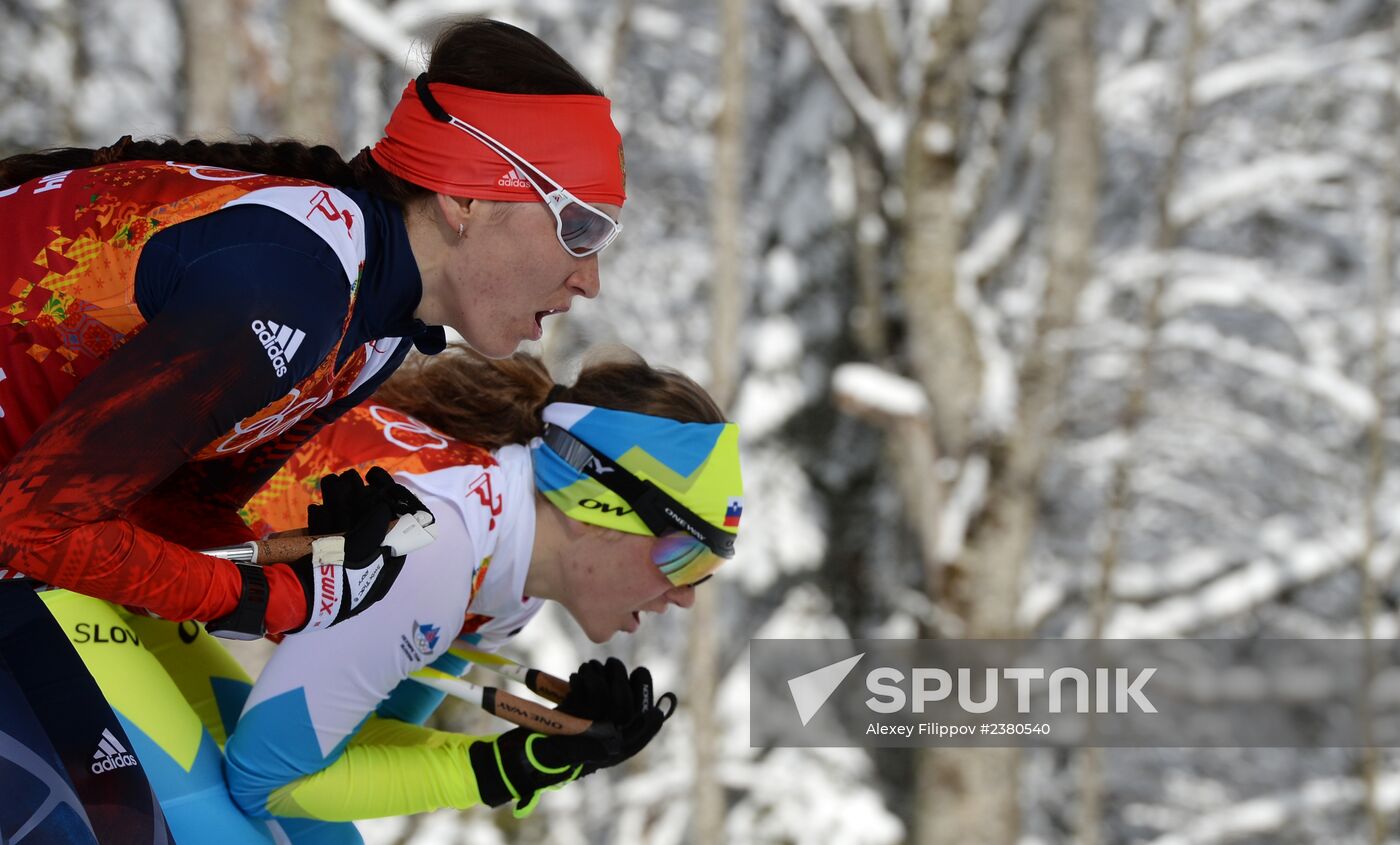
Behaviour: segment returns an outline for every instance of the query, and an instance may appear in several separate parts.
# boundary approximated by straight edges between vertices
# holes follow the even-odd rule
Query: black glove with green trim
[[[522,727],[470,746],[469,756],[483,802],[494,807],[515,799],[518,803],[514,814],[520,818],[532,812],[541,794],[603,768],[614,766],[636,754],[654,737],[675,709],[676,697],[669,692],[654,701],[651,673],[641,666],[629,674],[620,660],[611,657],[606,664],[592,659],[570,676],[570,692],[558,710],[593,721],[593,726],[584,734],[569,736],[544,735]]]
[[[569,677],[570,692],[559,706],[561,711],[583,718],[619,725],[619,745],[604,764],[586,766],[582,774],[617,765],[638,753],[656,734],[674,709],[676,697],[670,693],[661,696],[660,702],[669,702],[665,710],[653,703],[653,681],[648,669],[639,666],[629,674],[621,659],[610,657],[605,664],[593,659],[587,662]]]

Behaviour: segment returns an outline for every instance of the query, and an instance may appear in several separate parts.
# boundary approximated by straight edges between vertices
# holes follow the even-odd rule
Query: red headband
[[[445,83],[429,83],[430,94],[450,114],[478,128],[515,152],[583,201],[622,205],[625,198],[625,171],[620,134],[610,119],[610,100],[595,95],[519,95],[483,91]],[[459,128],[431,117],[410,81],[385,128],[385,137],[373,146],[370,154],[385,170],[423,187],[454,196],[515,202],[538,201],[541,197],[523,180],[511,172],[512,166],[481,142]]]

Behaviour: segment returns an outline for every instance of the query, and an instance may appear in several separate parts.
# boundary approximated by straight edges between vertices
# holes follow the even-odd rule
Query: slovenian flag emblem
[[[724,523],[724,527],[729,528],[738,528],[742,512],[742,499],[739,497],[731,497],[728,501],[728,505],[725,516]]]
[[[417,625],[417,644],[420,650],[428,654],[437,644],[440,633],[440,628],[429,623],[427,624]]]

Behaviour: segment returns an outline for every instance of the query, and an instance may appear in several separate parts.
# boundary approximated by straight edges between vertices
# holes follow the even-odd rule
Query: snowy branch
[[[1162,338],[1164,348],[1199,352],[1272,379],[1279,384],[1304,390],[1325,401],[1357,423],[1367,424],[1377,412],[1375,401],[1369,390],[1337,370],[1316,366],[1281,353],[1254,345],[1239,337],[1225,335],[1214,327],[1193,323],[1177,322],[1164,327]]]
[[[1298,84],[1344,65],[1385,58],[1392,48],[1390,37],[1386,32],[1378,32],[1327,45],[1289,48],[1229,63],[1201,75],[1196,83],[1194,92],[1199,104],[1205,106],[1258,87]]]
[[[1362,533],[1358,526],[1346,525],[1327,535],[1311,540],[1299,537],[1286,520],[1278,520],[1260,531],[1264,555],[1192,592],[1159,602],[1147,608],[1119,606],[1104,635],[1110,638],[1146,638],[1182,636],[1211,624],[1233,618],[1276,599],[1285,591],[1338,573],[1355,564],[1362,547]],[[1397,553],[1392,543],[1377,552],[1376,567],[1393,568]]]
[[[406,33],[389,15],[366,0],[328,0],[327,9],[331,17],[352,34],[393,62],[401,62],[413,72],[421,71],[424,66],[421,51],[416,49],[415,39]]]
[[[468,15],[482,15],[500,18],[510,16],[514,11],[515,3],[511,0],[397,0],[387,11],[387,16],[392,25],[402,31],[409,31],[440,20]]]
[[[1235,61],[1204,72],[1198,78],[1192,89],[1199,107],[1208,107],[1224,99],[1262,87],[1296,85],[1319,78],[1330,79],[1326,74],[1343,67],[1381,60],[1389,54],[1389,36],[1382,31],[1323,46],[1292,47]],[[1120,118],[1141,113],[1144,103],[1152,103],[1154,93],[1163,91],[1172,72],[1171,61],[1152,60],[1138,63],[1122,70],[1100,86],[1096,99],[1102,113]]]
[[[1354,163],[1343,156],[1323,153],[1318,155],[1279,154],[1224,173],[1209,173],[1198,177],[1198,185],[1181,190],[1174,198],[1170,208],[1173,221],[1178,226],[1190,225],[1206,214],[1228,204],[1249,200],[1258,201],[1262,196],[1287,191],[1304,197],[1319,184],[1344,178],[1350,174]]]
[[[885,598],[897,609],[907,614],[928,630],[943,638],[959,638],[965,636],[966,628],[964,621],[932,601],[925,593],[916,590],[900,589],[887,591]]]
[[[778,0],[779,7],[798,27],[809,40],[819,60],[849,107],[870,133],[884,158],[889,161],[897,160],[903,148],[908,130],[908,117],[875,95],[861,78],[845,49],[840,43],[820,8],[804,0]]]
[[[833,391],[837,404],[848,412],[858,416],[894,419],[923,418],[931,412],[928,398],[923,388],[913,380],[887,371],[870,364],[846,363],[838,366],[833,374]]]
[[[1297,819],[1323,813],[1355,814],[1365,799],[1364,783],[1357,778],[1322,778],[1304,784],[1301,788],[1231,804],[1221,810],[1201,815],[1180,830],[1151,840],[1149,845],[1215,845],[1245,839],[1274,839],[1269,834],[1283,834]],[[1391,772],[1382,775],[1377,784],[1378,801],[1385,812],[1393,813],[1400,809],[1400,773]]]
[[[963,463],[958,479],[943,503],[940,515],[940,525],[938,533],[938,560],[947,563],[958,560],[963,553],[968,527],[985,505],[991,476],[991,469],[985,455],[973,454]]]

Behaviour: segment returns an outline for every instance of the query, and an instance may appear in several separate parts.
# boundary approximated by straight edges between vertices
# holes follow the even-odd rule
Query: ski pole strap
[[[205,626],[206,632],[227,639],[244,640],[257,640],[266,635],[265,617],[270,594],[270,590],[266,574],[260,566],[250,563],[237,563],[241,578],[241,588],[238,601],[234,609],[224,616],[208,621]]]
[[[544,792],[558,790],[580,777],[584,768],[583,764],[574,766],[571,772],[568,764],[555,768],[544,765],[534,754],[533,746],[536,741],[544,738],[543,734],[534,733],[525,740],[525,755],[529,763],[536,771],[546,775],[554,776],[569,772],[568,776],[547,786],[536,787],[526,799],[521,796],[516,786],[511,782],[502,759],[499,743],[492,743],[498,772],[503,783],[516,804],[512,811],[514,818],[523,819],[532,814]]]

